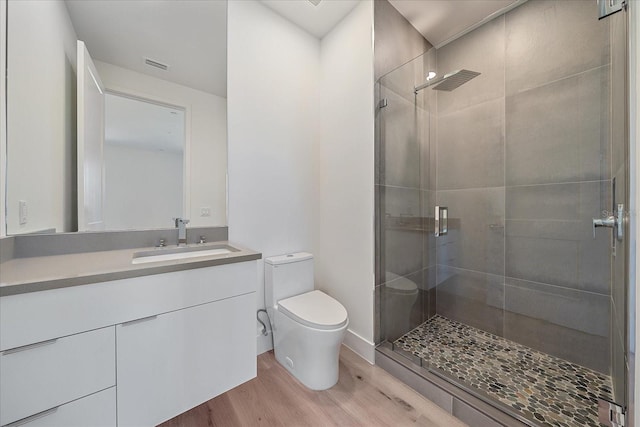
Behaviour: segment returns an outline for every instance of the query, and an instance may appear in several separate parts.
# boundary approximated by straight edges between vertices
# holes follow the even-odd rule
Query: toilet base
[[[325,390],[337,384],[339,371],[339,351],[349,322],[338,329],[328,330],[316,329],[300,324],[277,310],[273,310],[273,325],[274,351],[276,360],[304,385],[313,390]]]

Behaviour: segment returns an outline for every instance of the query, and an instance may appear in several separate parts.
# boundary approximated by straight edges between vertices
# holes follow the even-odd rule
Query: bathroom
[[[268,425],[402,425],[421,420],[427,425],[596,425],[600,396],[614,402],[603,410],[623,425],[634,425],[637,204],[637,59],[639,8],[635,0],[601,20],[598,15],[610,2],[558,0],[451,1],[174,1],[152,3],[0,0],[1,45],[0,248],[0,425],[156,425],[178,416],[171,425],[206,425],[208,407],[224,412],[241,395],[259,409],[263,394],[278,396],[279,387],[295,387],[304,397],[293,410],[275,402],[261,415]],[[306,290],[319,290],[344,307],[349,322],[343,331],[339,382],[325,391],[311,392],[274,360],[273,297],[268,290],[275,257],[311,253],[313,277]],[[584,407],[564,407],[571,390],[542,396],[556,405],[537,405],[519,391],[535,389],[531,372],[550,372],[562,365],[599,387]],[[151,148],[129,147],[109,139],[110,117],[120,117],[130,133],[145,121],[157,140],[172,135]],[[9,360],[73,348],[78,357],[47,362],[33,371],[48,380],[40,402],[35,373],[26,380],[18,375],[31,362]],[[133,107],[110,116],[85,107],[99,92],[146,106],[145,119],[132,118]],[[513,363],[526,374],[497,381],[490,360],[511,363],[506,353],[525,355]],[[93,420],[64,418],[73,402],[101,405]],[[51,384],[81,375],[64,375],[64,369],[85,369],[86,384],[71,384],[47,393]],[[104,143],[104,163],[91,157],[92,128]],[[316,404],[346,415],[321,422]],[[83,360],[73,337],[96,345]],[[249,388],[271,371],[281,375],[257,389]],[[480,74],[456,81],[458,69]],[[395,385],[392,391],[375,382],[376,375]],[[374,386],[372,395],[358,395],[370,381]],[[198,374],[206,365],[216,380]],[[459,372],[480,372],[479,381]],[[228,419],[226,425],[257,425]],[[159,253],[170,255],[169,261],[152,259]]]

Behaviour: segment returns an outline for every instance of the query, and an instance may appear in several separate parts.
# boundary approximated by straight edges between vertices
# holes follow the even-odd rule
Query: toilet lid
[[[343,305],[328,295],[318,290],[314,290],[309,292],[282,300],[278,302],[278,309],[291,318],[305,325],[318,329],[336,329],[341,327],[347,323],[347,312]]]

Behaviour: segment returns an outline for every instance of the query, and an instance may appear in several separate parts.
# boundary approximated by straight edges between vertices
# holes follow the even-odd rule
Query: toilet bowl
[[[384,294],[385,330],[384,328],[385,338],[390,341],[394,341],[411,330],[411,313],[419,294],[419,289],[416,283],[405,277],[399,276],[391,272],[386,272],[386,282],[383,289]]]
[[[298,253],[265,259],[265,289],[269,315],[272,327],[276,360],[304,385],[313,390],[324,390],[330,388],[337,383],[339,371],[339,351],[349,322],[346,309],[336,300],[319,290],[313,290],[313,256],[307,253]]]

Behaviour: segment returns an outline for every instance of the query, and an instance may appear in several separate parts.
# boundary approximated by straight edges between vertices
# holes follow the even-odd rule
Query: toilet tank
[[[267,307],[274,307],[278,301],[293,296],[307,292],[312,291],[314,287],[313,254],[301,252],[266,258],[265,261],[265,295]]]

